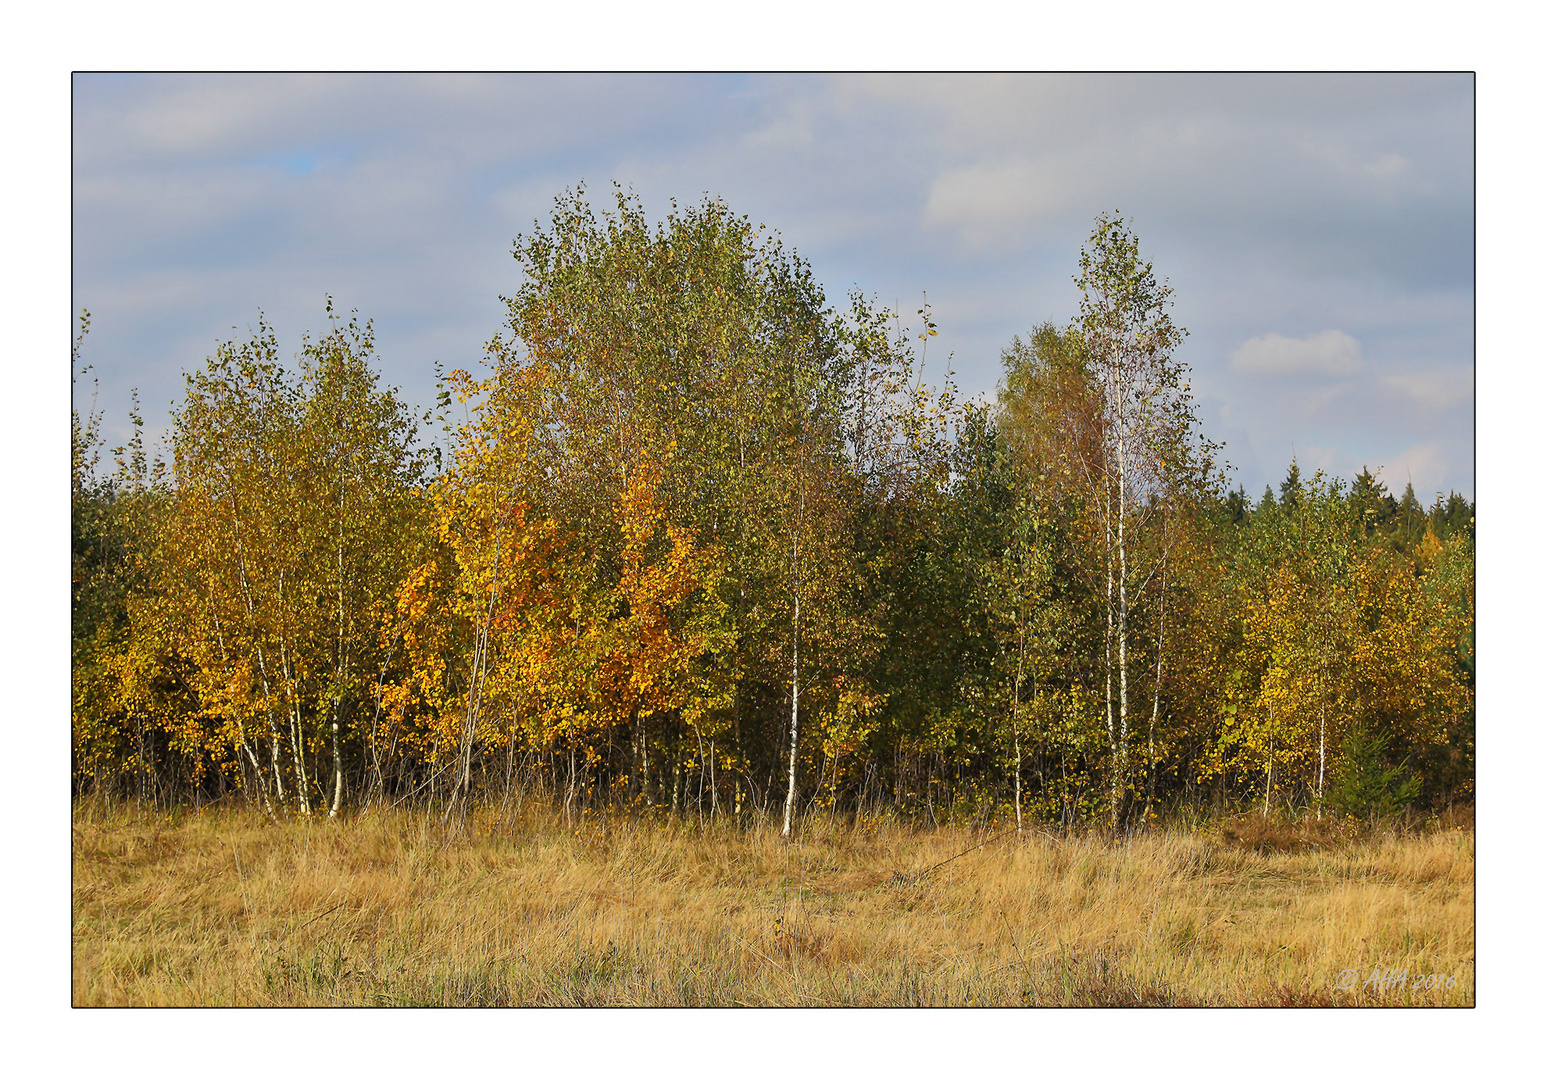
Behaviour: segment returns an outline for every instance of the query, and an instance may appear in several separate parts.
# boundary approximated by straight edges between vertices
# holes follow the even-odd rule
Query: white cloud
[[[1358,340],[1340,330],[1331,329],[1300,339],[1292,338],[1273,332],[1247,340],[1231,354],[1231,367],[1239,373],[1261,376],[1293,376],[1302,375],[1339,377],[1353,374],[1362,364],[1362,349]]]
[[[1063,196],[1049,173],[1026,161],[1005,163],[984,163],[945,172],[934,181],[925,210],[927,224],[958,228],[969,247],[979,248],[1014,244],[1021,226],[1061,207]]]

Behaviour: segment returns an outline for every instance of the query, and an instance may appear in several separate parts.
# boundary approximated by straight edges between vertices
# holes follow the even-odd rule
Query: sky
[[[940,335],[930,342],[929,375],[939,379],[949,362],[966,393],[992,395],[1010,336],[1075,315],[1077,258],[1098,213],[1121,212],[1138,232],[1142,254],[1175,289],[1174,319],[1190,332],[1177,356],[1191,366],[1202,425],[1252,496],[1282,479],[1291,461],[1346,478],[1368,465],[1399,495],[1409,480],[1425,503],[1451,489],[1474,498],[1474,80],[1472,75],[854,75],[850,76],[596,75],[73,75],[72,301],[93,314],[85,349],[110,445],[126,437],[130,388],[137,386],[149,429],[163,429],[183,381],[222,341],[247,336],[262,312],[289,357],[325,324],[324,295],[374,321],[382,377],[424,407],[434,400],[434,365],[472,367],[504,318],[501,299],[520,285],[511,241],[547,219],[556,195],[583,182],[600,207],[615,180],[638,196],[652,220],[708,194],[775,230],[806,260],[836,305],[855,287],[910,316],[928,299]],[[77,386],[78,406],[90,402],[89,378]]]

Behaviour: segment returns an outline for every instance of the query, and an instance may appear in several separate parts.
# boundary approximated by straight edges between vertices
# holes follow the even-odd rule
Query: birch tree
[[[177,647],[193,661],[200,700],[228,723],[241,755],[251,767],[246,779],[264,801],[283,806],[291,796],[306,813],[308,802],[293,701],[295,686],[279,660],[298,625],[285,609],[294,598],[294,581],[305,558],[296,541],[291,501],[297,467],[299,392],[284,371],[273,331],[261,321],[251,341],[224,343],[201,371],[189,375],[184,402],[173,418],[173,469],[176,492],[166,540],[163,593],[176,608]],[[281,750],[288,724],[292,752]]]
[[[328,301],[329,331],[303,347],[301,361],[304,404],[300,435],[307,460],[308,533],[313,557],[307,561],[319,595],[328,597],[328,656],[319,689],[319,720],[326,725],[332,770],[329,818],[338,816],[344,796],[345,773],[344,730],[349,721],[365,723],[359,712],[370,698],[369,673],[383,667],[381,625],[393,621],[397,594],[414,564],[422,559],[425,540],[418,505],[424,461],[414,453],[415,420],[392,390],[379,388],[373,367],[374,339],[372,325],[336,317]]]
[[[388,615],[415,551],[408,518],[413,476],[411,418],[392,394],[375,388],[370,327],[351,320],[304,346],[300,373],[280,362],[276,336],[264,322],[249,341],[224,344],[201,370],[189,376],[184,405],[173,415],[174,490],[165,543],[163,592],[175,609],[174,644],[193,664],[198,697],[226,723],[259,797],[311,814],[314,794],[336,816],[344,795],[346,714],[366,696],[363,672],[374,666],[379,622]],[[332,776],[321,782],[313,758],[318,743],[328,746]]]
[[[1129,780],[1131,623],[1135,608],[1147,602],[1146,591],[1163,564],[1164,541],[1146,560],[1136,559],[1146,533],[1156,525],[1173,499],[1178,480],[1195,466],[1194,418],[1186,367],[1173,355],[1186,334],[1170,318],[1173,289],[1155,277],[1152,265],[1140,258],[1137,238],[1120,216],[1101,216],[1081,255],[1077,283],[1081,296],[1076,324],[1099,397],[1098,431],[1101,451],[1090,474],[1094,508],[1100,521],[1105,582],[1105,680],[1106,722],[1111,762],[1111,824],[1120,825]]]

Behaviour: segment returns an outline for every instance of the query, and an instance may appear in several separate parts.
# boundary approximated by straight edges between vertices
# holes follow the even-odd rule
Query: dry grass
[[[883,824],[833,828],[814,823],[792,844],[770,830],[622,821],[566,829],[557,818],[532,812],[505,826],[478,816],[457,834],[408,813],[278,826],[238,809],[167,815],[81,804],[74,811],[73,999],[76,1005],[1226,1005],[1472,1005],[1474,839],[1469,829],[1363,836],[1239,827],[1151,835],[1114,844],[1098,837],[1005,839],[976,850],[974,833],[949,829],[921,833]],[[1408,970],[1407,985],[1379,990],[1362,985],[1374,968]],[[1416,989],[1431,972],[1454,977],[1454,988]],[[1353,990],[1336,989],[1339,973],[1358,971]],[[920,876],[920,872],[970,847],[970,852]]]

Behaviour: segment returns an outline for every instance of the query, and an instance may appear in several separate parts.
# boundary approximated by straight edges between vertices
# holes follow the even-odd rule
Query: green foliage
[[[1389,765],[1391,739],[1387,733],[1374,733],[1361,726],[1350,731],[1342,747],[1341,762],[1326,796],[1326,806],[1335,813],[1373,819],[1390,817],[1406,809],[1417,799],[1421,786],[1420,779],[1409,772],[1406,759]]]

